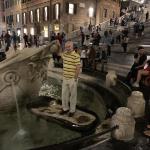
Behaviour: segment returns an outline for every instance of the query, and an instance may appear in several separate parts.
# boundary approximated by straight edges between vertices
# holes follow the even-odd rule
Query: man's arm
[[[142,68],[146,65],[147,61],[146,59],[143,64],[135,68],[138,69]]]
[[[79,63],[76,67],[75,75],[74,79],[75,77],[75,81],[77,81],[80,71],[80,65]]]

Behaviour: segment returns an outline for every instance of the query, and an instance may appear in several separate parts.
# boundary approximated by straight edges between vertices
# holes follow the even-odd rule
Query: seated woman
[[[138,53],[134,55],[134,64],[132,66],[130,71],[127,76],[126,80],[127,84],[131,85],[137,78],[137,76],[138,70],[139,70],[143,69],[146,63],[147,59],[147,54],[146,56],[144,48],[140,46],[138,49]]]
[[[148,60],[147,63],[147,67],[144,69],[138,71],[137,79],[135,83],[134,82],[133,87],[139,87],[139,83],[141,80],[143,76],[150,76],[150,60]]]

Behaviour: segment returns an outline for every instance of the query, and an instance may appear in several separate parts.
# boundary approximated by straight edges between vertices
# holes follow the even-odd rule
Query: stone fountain
[[[90,77],[86,82],[83,78],[80,82],[79,87],[79,94],[78,105],[76,113],[73,118],[69,118],[67,114],[62,116],[59,115],[59,111],[61,110],[61,99],[47,95],[48,96],[39,96],[40,87],[41,87],[46,79],[50,86],[54,85],[52,89],[59,95],[56,91],[56,85],[61,86],[61,75],[51,72],[51,77],[53,73],[55,78],[50,79],[50,76],[47,80],[47,70],[50,58],[51,58],[50,52],[54,52],[59,51],[60,47],[56,40],[49,45],[34,49],[27,48],[0,63],[0,111],[8,111],[8,113],[0,113],[1,126],[0,131],[1,134],[0,139],[0,145],[2,145],[2,150],[15,148],[21,145],[23,148],[30,149],[36,147],[48,145],[52,146],[63,142],[67,142],[70,140],[73,144],[72,139],[77,139],[81,142],[77,146],[81,145],[82,148],[84,142],[78,139],[91,134],[96,134],[103,133],[103,127],[99,124],[106,118],[107,114],[107,108],[110,109],[115,110],[120,104],[119,98],[111,91],[111,86],[115,86],[116,82],[116,74],[113,78],[109,77],[107,81],[109,82],[109,90],[105,88],[105,86],[101,85],[96,78]],[[17,105],[18,101],[25,102],[26,107],[20,107]],[[17,114],[15,111],[11,113],[11,118],[10,115],[10,108],[15,108],[15,104],[17,109]],[[119,125],[124,127],[126,129],[125,123],[121,122]],[[105,124],[105,130],[110,127],[111,129],[110,125]],[[105,137],[101,138],[105,140],[110,136],[110,134]],[[120,135],[124,137],[125,129]],[[120,121],[118,116],[114,119],[118,119]],[[102,97],[100,96],[101,92],[102,90]],[[129,139],[133,137],[129,135]],[[50,88],[48,92],[51,93]],[[27,99],[24,98],[29,98],[29,102]],[[4,142],[3,139],[7,139]],[[58,76],[59,78],[55,80]],[[111,99],[107,98],[111,97]],[[112,104],[116,104],[115,106]]]
[[[55,51],[59,51],[60,47],[57,41],[55,41],[47,45],[43,46],[39,48],[28,48],[24,49],[18,53],[0,63],[0,75],[1,73],[0,80],[0,111],[9,110],[15,106],[15,102],[11,85],[13,81],[13,83],[15,87],[17,99],[21,100],[23,96],[24,97],[33,97],[38,96],[39,91],[43,81],[47,79],[47,71],[48,65],[50,58],[51,57],[50,52]]]

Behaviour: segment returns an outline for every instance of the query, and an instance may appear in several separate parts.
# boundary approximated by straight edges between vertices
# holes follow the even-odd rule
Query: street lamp
[[[94,9],[95,8],[91,7],[89,8],[89,12],[90,24],[91,26],[91,18],[93,17],[94,13]]]

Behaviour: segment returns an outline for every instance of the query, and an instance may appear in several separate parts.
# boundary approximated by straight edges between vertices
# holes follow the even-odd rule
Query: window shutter
[[[77,14],[77,4],[74,4],[74,14]]]
[[[38,9],[34,10],[34,18],[33,19],[34,23],[37,22],[37,10]]]
[[[28,18],[29,19],[29,23],[31,23],[31,12],[29,10],[28,14],[29,16],[25,18]]]
[[[40,21],[42,17],[41,18],[42,12],[40,8],[39,9],[39,23]]]
[[[59,2],[59,14],[58,18],[60,19],[61,8],[61,4]]]
[[[44,6],[42,9],[42,15],[43,19],[41,20],[45,21],[45,17],[44,10]]]
[[[32,9],[33,13],[33,24],[35,20],[35,11],[33,10]]]
[[[29,19],[27,15],[28,13],[26,11],[25,16],[25,20],[24,24],[27,24],[29,21]],[[27,20],[28,20],[28,21],[27,22]]]
[[[24,24],[23,13],[22,14],[22,24]]]
[[[68,15],[69,11],[69,3],[67,1],[66,6],[66,12]]]
[[[15,17],[16,21],[15,23],[17,23],[17,13]]]
[[[49,12],[49,6],[47,6],[47,21],[48,21],[50,17]]]
[[[14,16],[12,14],[12,23],[14,23]]]
[[[53,7],[53,20],[57,19],[56,18],[56,14],[55,10],[56,4],[54,4]]]

